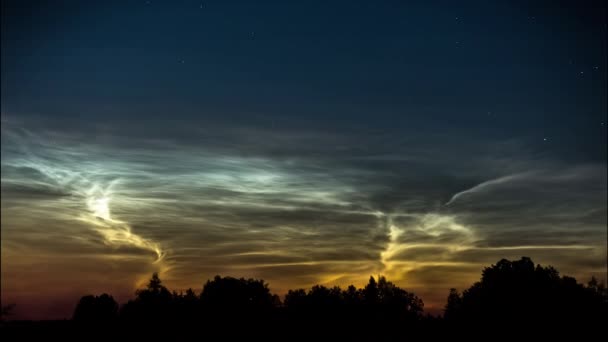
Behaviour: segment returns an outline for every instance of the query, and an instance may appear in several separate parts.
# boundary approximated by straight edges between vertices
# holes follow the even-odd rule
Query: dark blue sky
[[[126,299],[141,280],[158,270],[170,288],[196,287],[215,274],[265,278],[276,292],[317,284],[363,284],[371,274],[383,274],[424,298],[426,308],[440,312],[450,287],[466,288],[477,279],[481,268],[502,258],[529,257],[586,281],[591,274],[606,279],[607,231],[607,26],[605,1],[152,1],[3,1],[1,22],[2,208],[2,302],[18,302],[19,318],[64,317],[70,313],[75,294],[111,291]],[[39,293],[39,282],[47,283],[47,293]]]
[[[112,1],[94,4],[77,1],[4,1],[2,23],[2,112],[6,115],[84,116],[91,120],[166,118],[190,120],[248,120],[289,125],[291,119],[337,128],[347,123],[401,131],[434,131],[449,135],[473,134],[496,138],[523,137],[541,142],[545,136],[564,147],[580,145],[575,152],[592,159],[605,159],[606,103],[606,34],[605,5],[600,1],[493,2],[483,1],[408,2],[404,1],[321,2],[141,1]]]

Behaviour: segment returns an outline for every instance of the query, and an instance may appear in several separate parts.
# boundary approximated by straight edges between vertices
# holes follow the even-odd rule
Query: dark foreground
[[[536,322],[520,322],[516,324],[509,322],[489,324],[485,322],[467,322],[467,327],[456,326],[437,318],[422,321],[414,325],[391,321],[385,322],[355,321],[347,322],[340,318],[323,321],[314,320],[290,321],[283,319],[269,319],[262,322],[256,319],[246,322],[235,321],[228,318],[221,320],[217,319],[206,322],[146,323],[83,324],[69,320],[61,321],[21,322],[11,322],[2,326],[0,337],[5,341],[73,340],[78,341],[101,340],[109,341],[120,340],[154,340],[177,341],[186,340],[209,341],[230,341],[234,340],[265,341],[364,341],[368,340],[381,341],[447,340],[484,340],[488,341],[501,340],[533,340],[546,341],[550,339],[579,341],[584,339],[595,338],[601,340],[606,337],[606,319],[590,322],[550,322],[539,318]]]
[[[443,317],[423,315],[423,300],[381,277],[377,279],[372,278],[363,289],[350,286],[346,289],[315,286],[308,290],[290,290],[283,300],[269,292],[268,285],[261,280],[216,277],[206,283],[199,294],[190,289],[185,292],[172,292],[163,286],[158,276],[154,275],[145,289],[138,290],[134,299],[119,306],[109,294],[83,296],[79,301],[72,320],[31,322],[3,320],[0,326],[2,339],[11,341],[36,339],[55,340],[203,340],[266,340],[279,341],[302,340],[379,340],[384,341],[473,339],[477,340],[536,339],[540,340],[561,339],[605,338],[608,319],[608,298],[605,286],[593,278],[587,285],[579,284],[573,277],[561,276],[554,268],[535,265],[528,257],[515,261],[503,260],[483,270],[481,280],[462,293],[453,290],[449,292]]]

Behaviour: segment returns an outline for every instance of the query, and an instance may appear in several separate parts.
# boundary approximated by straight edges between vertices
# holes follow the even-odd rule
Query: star
[[[594,66],[594,69],[597,70],[600,68],[598,66]]]
[[[545,137],[544,139],[543,137],[543,141],[546,141],[544,142],[548,141],[548,138]]]

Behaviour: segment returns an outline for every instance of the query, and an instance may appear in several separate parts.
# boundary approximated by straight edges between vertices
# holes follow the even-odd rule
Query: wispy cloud
[[[449,201],[443,205],[448,206],[461,197],[470,194],[483,191],[483,190],[491,187],[497,185],[508,183],[515,180],[522,178],[526,176],[526,174],[513,174],[515,175],[510,175],[486,181],[479,184],[469,189],[464,190],[455,194],[451,197]]]
[[[382,273],[406,287],[420,293],[430,307],[442,301],[449,286],[463,286],[476,279],[482,266],[497,259],[525,254],[583,276],[605,272],[605,258],[606,224],[606,164],[570,164],[529,154],[521,144],[510,143],[487,148],[464,139],[461,146],[424,144],[423,136],[415,146],[383,136],[363,134],[353,141],[353,134],[331,134],[318,130],[274,131],[264,128],[211,125],[213,129],[170,127],[171,134],[149,123],[144,128],[99,126],[82,124],[64,127],[9,120],[2,128],[2,222],[3,284],[16,284],[3,290],[3,296],[26,292],[29,277],[33,279],[43,258],[53,270],[69,264],[83,278],[100,279],[95,276],[100,270],[136,287],[153,270],[161,270],[167,283],[175,288],[196,287],[217,273],[265,278],[277,292],[316,283],[361,285],[372,274]],[[90,282],[72,279],[86,292],[96,286]],[[479,158],[462,155],[461,150],[475,151]],[[77,256],[83,262],[66,261],[68,255]],[[29,255],[17,263],[12,261],[16,255]],[[497,148],[502,148],[500,161],[494,158]],[[48,277],[59,282],[59,272]]]

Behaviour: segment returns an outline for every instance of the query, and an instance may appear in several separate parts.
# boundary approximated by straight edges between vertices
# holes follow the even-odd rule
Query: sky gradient
[[[156,271],[171,289],[199,288],[215,274],[263,278],[275,293],[313,285],[363,285],[371,275],[379,274],[421,297],[430,313],[442,309],[450,287],[463,289],[478,279],[482,268],[500,259],[526,256],[585,282],[593,275],[606,279],[607,237],[607,124],[606,5],[602,1],[476,2],[324,2],[123,1],[2,1],[1,275],[2,303],[16,303],[16,318],[68,318],[80,295],[107,292],[124,301]]]

